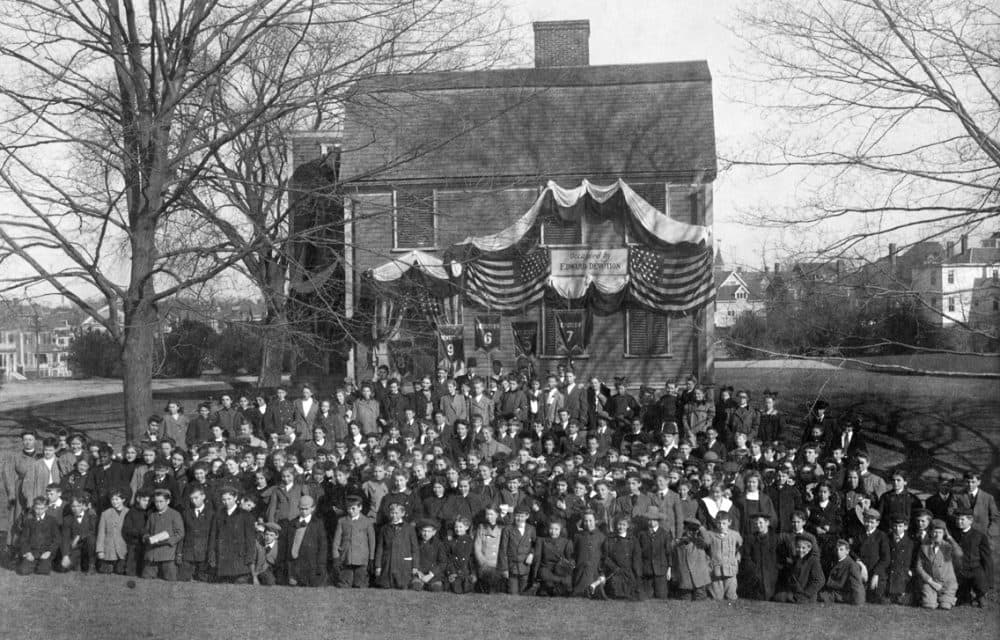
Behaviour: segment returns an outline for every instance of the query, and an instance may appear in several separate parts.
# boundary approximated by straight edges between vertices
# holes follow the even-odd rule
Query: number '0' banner
[[[477,350],[488,352],[500,348],[500,324],[501,320],[499,315],[484,315],[475,317],[475,346]]]
[[[464,361],[464,350],[463,325],[441,325],[439,328],[439,335],[444,359],[452,363]]]

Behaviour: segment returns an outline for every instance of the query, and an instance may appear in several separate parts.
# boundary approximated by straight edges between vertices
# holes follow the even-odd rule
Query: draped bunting
[[[622,180],[603,187],[584,180],[578,188],[566,189],[550,181],[528,211],[512,225],[493,235],[470,237],[446,250],[444,260],[426,252],[412,251],[370,271],[370,277],[375,283],[392,284],[407,276],[423,283],[426,290],[438,297],[459,292],[471,306],[505,314],[516,314],[550,296],[583,304],[602,315],[619,311],[624,303],[640,306],[664,313],[687,313],[696,311],[715,298],[708,227],[677,222],[648,203]],[[640,244],[605,249],[586,247],[549,249],[541,245],[541,224],[553,220],[552,215],[558,220],[575,221],[583,218],[612,221],[619,231],[627,231],[629,239]]]

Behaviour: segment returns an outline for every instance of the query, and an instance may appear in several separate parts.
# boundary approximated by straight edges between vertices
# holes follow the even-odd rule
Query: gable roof
[[[726,285],[719,288],[718,286],[716,299],[722,301],[730,301],[735,299],[736,293],[742,290],[747,290],[741,283],[736,285]]]
[[[705,61],[670,63],[387,75],[358,84],[358,98],[350,103],[346,112],[341,175],[347,184],[356,186],[404,180],[435,180],[489,178],[525,179],[532,182],[563,177],[614,178],[656,177],[713,180],[717,171],[710,71]]]
[[[963,252],[945,261],[949,264],[991,264],[1000,262],[1000,248],[994,247],[972,247]]]

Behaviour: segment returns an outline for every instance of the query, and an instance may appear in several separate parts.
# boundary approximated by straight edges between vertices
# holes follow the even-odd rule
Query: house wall
[[[592,327],[590,349],[587,356],[575,359],[577,374],[595,374],[606,380],[619,376],[628,376],[634,385],[647,382],[660,386],[665,379],[693,373],[705,382],[711,383],[713,374],[712,357],[707,346],[712,343],[713,309],[712,305],[693,317],[671,318],[669,326],[670,355],[645,358],[625,356],[625,311],[605,316],[591,315]],[[528,185],[497,186],[448,184],[435,186],[436,219],[436,247],[425,251],[440,256],[446,248],[471,236],[482,236],[502,230],[524,214],[538,196],[540,187]],[[359,275],[406,251],[393,249],[392,190],[387,187],[352,194],[353,243],[349,250],[355,270]],[[672,218],[688,223],[711,224],[711,185],[671,184],[664,196],[667,212]],[[538,306],[521,315],[502,317],[501,348],[491,354],[508,366],[515,362],[511,321],[527,320],[541,321],[542,308]],[[474,352],[474,316],[487,312],[470,308],[463,308],[465,356],[477,358],[479,373],[489,372],[487,354]],[[363,346],[357,345],[355,376],[360,380],[373,376],[371,355]],[[624,246],[623,240],[602,228],[587,245],[593,247]],[[552,369],[566,358],[542,358],[535,364],[540,373]],[[378,354],[380,362],[388,362],[385,348]],[[562,186],[575,186],[580,183],[567,182]]]
[[[912,270],[913,288],[932,309],[924,309],[925,317],[936,324],[946,327],[968,322],[973,309],[976,278],[992,278],[993,273],[1000,265],[976,264],[945,264],[919,265]],[[954,273],[953,282],[949,282],[949,273]]]

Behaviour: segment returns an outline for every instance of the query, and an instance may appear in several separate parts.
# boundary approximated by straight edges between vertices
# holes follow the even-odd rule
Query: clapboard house
[[[589,66],[587,21],[535,23],[535,68],[382,76],[362,85],[345,118],[341,173],[347,208],[348,314],[371,322],[350,362],[359,380],[372,375],[375,364],[388,364],[419,375],[446,361],[459,373],[463,354],[483,374],[498,360],[506,371],[530,362],[540,374],[571,358],[578,375],[628,376],[633,384],[692,374],[709,383],[712,378],[712,188],[716,167],[711,75],[705,61],[605,66]]]

